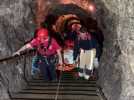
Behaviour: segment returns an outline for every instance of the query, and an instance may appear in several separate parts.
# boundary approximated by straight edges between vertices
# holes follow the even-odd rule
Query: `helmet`
[[[68,22],[68,27],[72,26],[74,24],[81,24],[80,21],[81,20],[74,19]]]

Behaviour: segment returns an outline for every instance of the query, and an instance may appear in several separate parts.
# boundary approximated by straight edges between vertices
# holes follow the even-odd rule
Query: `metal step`
[[[88,89],[88,91],[93,90],[97,90],[97,87],[75,87],[71,86],[67,87],[60,86],[60,88],[58,89],[63,90],[83,90],[87,91]],[[31,86],[27,87],[27,89],[40,90],[51,90],[54,89],[52,90],[57,89],[57,86],[51,87],[52,86],[47,87],[39,86]]]
[[[62,95],[66,95],[70,94],[75,95],[97,95],[96,91],[85,91],[81,90],[77,91],[78,90],[71,90],[73,91],[70,90],[68,91],[59,91],[58,94]],[[56,94],[56,90],[47,91],[41,90],[30,90],[26,89],[28,90],[23,90],[20,92],[18,93],[26,94],[30,93],[31,94],[50,94],[53,95],[51,94],[55,95]]]
[[[30,99],[30,100],[34,99],[32,100],[37,99],[42,100],[47,99],[51,100],[49,99],[53,100],[52,99],[54,100],[56,97],[56,95],[44,94],[28,94],[30,93],[25,94],[17,93],[19,94],[15,94],[11,96],[15,99],[12,100],[16,99],[20,100],[21,99]],[[71,100],[100,100],[98,96],[94,95],[82,95],[84,94],[78,95],[69,94],[65,95],[58,95],[57,99],[58,98],[57,100],[59,99],[62,100],[68,100],[66,99]]]
[[[35,79],[29,80],[29,82],[28,86],[24,89],[17,93],[12,93],[12,100],[101,100],[98,95],[97,92],[97,88],[96,81],[90,80],[91,81],[83,80],[77,80],[73,79],[73,77],[69,74],[71,73],[64,73],[64,77],[60,78],[62,79],[60,82],[60,86],[57,93],[58,82],[60,81],[50,82],[46,81],[41,77],[37,79]]]
[[[96,81],[92,81],[80,80],[62,80],[59,82],[64,83],[68,83],[72,84],[73,83],[77,83],[77,84],[81,83],[86,84],[84,83],[91,84],[96,84]],[[58,81],[56,82],[52,82],[46,81],[42,79],[41,80],[35,79],[37,80],[30,80],[27,82],[32,83],[49,83],[47,84],[51,83],[49,84],[54,83],[58,83]]]
[[[61,83],[60,85],[64,87],[66,86],[67,87],[71,86],[78,87],[96,87],[96,84],[82,83]],[[46,87],[53,86],[57,86],[59,84],[57,83],[31,83],[33,82],[29,83],[29,86],[44,86],[42,87],[48,86]]]

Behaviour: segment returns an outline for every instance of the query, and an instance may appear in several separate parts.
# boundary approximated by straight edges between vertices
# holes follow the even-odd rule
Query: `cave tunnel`
[[[82,27],[86,27],[88,32],[91,33],[92,37],[96,39],[99,46],[99,50],[98,51],[100,52],[97,52],[98,58],[100,60],[102,54],[104,37],[102,32],[100,28],[99,28],[97,24],[97,20],[96,20],[92,17],[90,13],[87,12],[87,11],[80,7],[74,4],[59,4],[54,6],[49,9],[47,14],[45,18],[45,21],[41,23],[42,25],[46,27],[47,25],[47,27],[50,31],[50,35],[55,38],[60,45],[65,49],[65,44],[66,38],[65,40],[63,34],[66,33],[68,34],[71,30],[68,27],[68,23],[75,19],[76,20],[80,20],[80,22],[82,26]],[[54,25],[56,29],[56,31],[55,33],[52,29]]]
[[[103,52],[100,59],[98,71],[99,75],[99,79],[97,81],[97,85],[100,86],[105,96],[104,100],[120,100],[134,100],[134,84],[133,86],[134,80],[134,58],[133,60],[134,42],[133,33],[134,25],[133,0],[121,0],[123,1],[117,0],[118,1],[112,0],[109,1],[105,0],[4,0],[0,4],[0,57],[0,100],[10,100],[12,93],[17,92],[21,90],[26,86],[32,85],[33,86],[38,85],[34,82],[29,84],[28,81],[31,77],[30,72],[31,74],[31,66],[30,68],[32,58],[30,54],[25,56],[25,55],[18,57],[12,58],[12,53],[22,46],[28,40],[32,38],[31,32],[33,32],[38,27],[40,27],[41,23],[47,23],[48,27],[51,28],[53,27],[53,24],[57,24],[57,26],[59,33],[52,33],[51,35],[55,37],[61,43],[61,33],[67,30],[66,27],[66,22],[69,22],[70,19],[62,21],[57,22],[60,17],[70,14],[76,15],[80,20],[83,26],[87,28],[89,32],[93,31],[97,31],[97,34],[92,34],[99,42],[103,48]],[[84,86],[80,89],[90,88],[90,84],[85,84],[83,81]],[[19,100],[24,99],[22,95],[17,95],[15,100]],[[92,7],[88,5],[92,3],[95,7],[95,13]],[[49,89],[43,86],[41,91],[39,91],[41,96],[42,95],[41,93],[44,88]],[[21,92],[27,92],[26,97],[30,90],[26,91],[25,90]],[[86,97],[84,98],[77,96],[84,100],[87,100]],[[74,87],[82,83],[77,83]],[[33,99],[38,99],[35,95]],[[35,88],[34,94],[36,91],[38,87]],[[88,96],[91,95],[89,91]],[[70,83],[66,84],[67,87]],[[66,97],[70,97],[66,99],[73,97],[65,96]],[[53,86],[55,85],[48,83]],[[96,95],[95,93],[91,96]],[[40,95],[39,97],[43,100]],[[30,95],[29,99],[32,97]],[[75,96],[73,95],[76,100]]]
[[[42,23],[46,23],[48,26],[48,27],[52,28],[53,25],[55,25],[57,29],[57,32],[58,30],[59,34],[54,33],[52,35],[58,40],[56,41],[60,41],[64,42],[58,37],[61,37],[61,35],[58,35],[61,34],[68,30],[67,27],[67,23],[72,20],[75,19],[81,20],[80,21],[82,25],[83,26],[87,28],[88,32],[91,32],[92,34],[99,43],[99,46],[100,44],[101,48],[103,48],[103,44],[104,38],[103,34],[97,23],[97,20],[96,20],[92,17],[90,13],[87,12],[87,11],[80,7],[74,4],[60,4],[56,5],[54,7],[50,8],[44,22]],[[64,17],[69,16],[66,18]]]

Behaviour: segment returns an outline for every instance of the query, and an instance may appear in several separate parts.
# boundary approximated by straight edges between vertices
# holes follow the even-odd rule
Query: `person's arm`
[[[62,65],[63,63],[62,56],[61,49],[58,49],[57,52],[59,59],[59,64]]]
[[[56,50],[57,53],[59,58],[59,64],[63,64],[62,55],[61,51],[62,49],[58,44],[56,40],[52,38],[51,43],[51,45],[53,45],[55,50]]]
[[[28,43],[22,47],[14,53],[13,52],[13,56],[16,55],[20,55],[21,52],[27,50],[28,49],[32,49],[33,48],[31,44],[29,43]]]
[[[79,40],[77,38],[74,43],[73,56],[74,63],[75,62],[78,60],[78,55],[79,57],[80,51]]]

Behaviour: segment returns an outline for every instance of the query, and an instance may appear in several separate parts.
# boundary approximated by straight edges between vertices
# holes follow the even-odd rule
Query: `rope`
[[[60,75],[57,88],[56,91],[55,100],[57,100],[58,99],[59,91],[61,83],[62,73],[62,71],[64,67],[64,48],[61,50],[63,51],[62,54],[62,63],[63,61],[62,69],[60,71]]]
[[[61,83],[62,71],[61,69],[60,71],[60,75],[57,88],[56,91],[55,100],[59,99],[58,98],[59,91]]]

